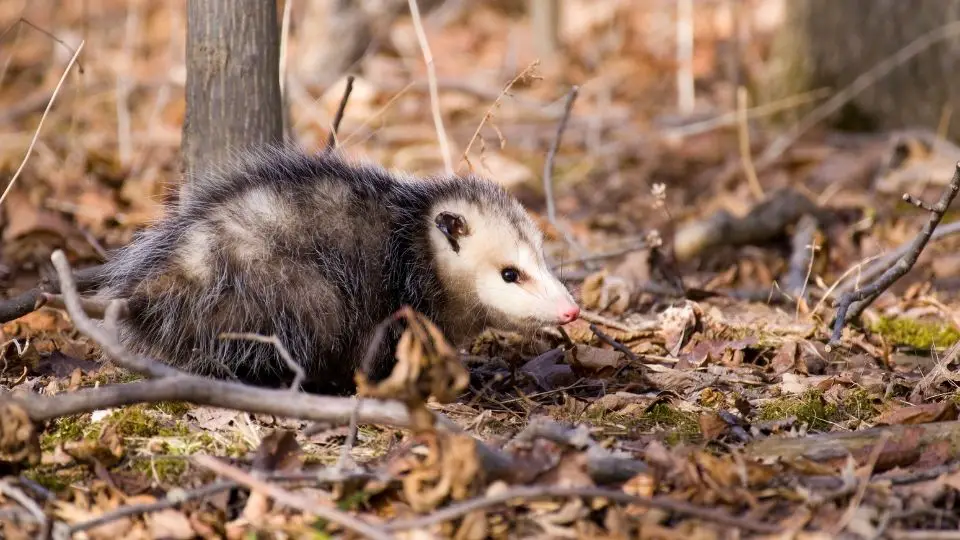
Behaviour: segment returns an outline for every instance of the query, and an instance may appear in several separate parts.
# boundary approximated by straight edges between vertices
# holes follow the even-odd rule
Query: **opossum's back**
[[[124,338],[135,348],[192,371],[223,375],[225,370],[242,377],[276,374],[283,370],[273,347],[259,343],[218,339],[221,332],[248,332],[278,336],[294,358],[311,371],[333,376],[329,359],[339,362],[348,373],[356,364],[355,351],[362,350],[367,337],[363,331],[393,310],[389,292],[377,287],[385,282],[382,263],[389,254],[388,240],[393,219],[381,199],[365,195],[337,178],[313,178],[313,183],[282,191],[278,182],[238,182],[231,196],[215,200],[201,191],[164,221],[148,231],[110,262],[111,284],[108,294],[130,298],[133,317],[123,328]]]

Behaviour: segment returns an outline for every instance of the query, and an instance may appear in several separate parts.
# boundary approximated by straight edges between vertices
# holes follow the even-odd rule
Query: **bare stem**
[[[930,215],[919,234],[912,240],[906,253],[880,275],[876,280],[860,290],[844,293],[839,300],[834,322],[833,332],[828,347],[839,345],[843,327],[849,322],[858,318],[867,307],[881,294],[913,267],[960,188],[960,162],[958,162],[952,179],[942,194],[938,203],[930,208]]]
[[[437,86],[437,81],[433,58],[422,24],[419,9],[416,0],[408,0],[412,20],[426,65],[432,112],[437,135],[446,173],[451,176],[454,172],[450,150],[441,115]]]

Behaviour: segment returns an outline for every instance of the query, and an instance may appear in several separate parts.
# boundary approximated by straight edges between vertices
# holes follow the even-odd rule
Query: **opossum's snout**
[[[561,306],[558,318],[559,324],[566,324],[574,321],[579,318],[580,312],[580,308],[575,304]]]

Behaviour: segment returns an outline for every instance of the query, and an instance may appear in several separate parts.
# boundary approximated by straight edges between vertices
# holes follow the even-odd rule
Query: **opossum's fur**
[[[542,235],[521,205],[496,183],[472,176],[416,178],[393,174],[379,167],[351,162],[337,152],[310,154],[290,145],[252,152],[227,171],[195,179],[178,204],[169,208],[164,218],[140,233],[106,263],[106,283],[99,296],[128,298],[131,316],[120,328],[121,340],[131,349],[195,373],[267,384],[282,384],[292,376],[272,345],[250,341],[217,338],[223,331],[276,335],[308,375],[308,389],[323,392],[349,391],[376,325],[406,304],[432,319],[452,342],[459,343],[487,327],[527,329],[558,323],[556,309],[577,309],[566,289],[550,273],[541,252]],[[444,210],[464,217],[469,232],[454,245],[435,224],[435,216]],[[399,330],[393,330],[378,351],[369,374],[376,379],[389,374]],[[526,280],[522,283],[505,284],[500,273],[504,265],[519,267]]]

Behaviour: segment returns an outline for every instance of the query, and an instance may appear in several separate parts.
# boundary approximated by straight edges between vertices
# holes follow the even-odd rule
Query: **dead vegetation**
[[[409,2],[382,2],[390,16],[375,25],[358,11],[338,14],[371,44],[362,53],[344,43],[338,59],[310,29],[331,25],[318,10],[292,3],[283,82],[293,134],[306,146],[336,145],[386,165],[418,172],[471,169],[506,184],[541,218],[555,267],[585,307],[581,321],[532,336],[486,333],[466,351],[454,351],[428,320],[407,309],[388,322],[405,328],[392,377],[374,386],[361,379],[357,398],[338,398],[203,379],[126,352],[110,326],[125,313],[122,302],[100,307],[81,302],[76,292],[96,287],[96,265],[157,216],[178,185],[184,78],[184,9],[180,3],[104,0],[93,6],[0,5],[0,137],[0,174],[6,181],[1,213],[0,276],[5,294],[0,306],[0,530],[5,538],[274,537],[510,537],[709,538],[776,535],[910,538],[960,527],[955,504],[960,468],[959,378],[953,374],[960,346],[956,213],[952,205],[960,180],[957,147],[923,130],[860,136],[767,122],[770,114],[838,94],[819,92],[753,108],[721,69],[731,49],[746,76],[758,72],[773,30],[760,28],[733,49],[721,2],[696,5],[691,72],[697,79],[696,110],[676,114],[675,64],[671,3],[569,2],[555,61],[534,58],[528,19],[509,3],[420,2],[418,18],[406,17]]]

